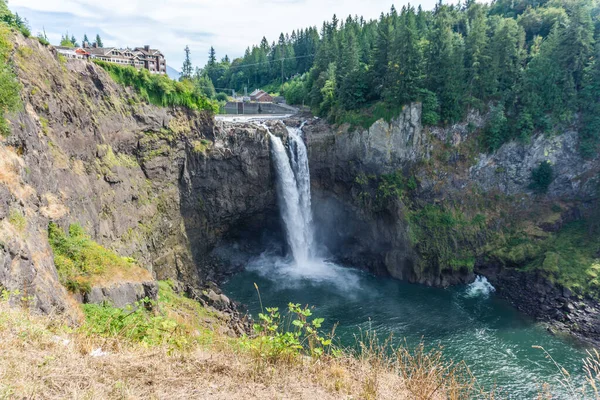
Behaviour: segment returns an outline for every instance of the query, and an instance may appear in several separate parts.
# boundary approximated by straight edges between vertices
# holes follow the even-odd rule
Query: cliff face
[[[11,117],[12,136],[0,139],[0,287],[10,290],[19,290],[35,308],[45,311],[55,308],[67,309],[70,301],[65,290],[59,283],[47,237],[48,223],[52,221],[65,228],[78,222],[94,240],[124,256],[132,256],[159,279],[174,278],[194,289],[207,279],[216,279],[221,272],[208,254],[220,241],[268,223],[265,210],[276,208],[269,158],[269,145],[264,132],[252,128],[244,129],[214,122],[211,115],[156,107],[142,103],[134,92],[116,85],[104,71],[93,64],[77,60],[65,61],[35,41],[18,36],[15,40],[14,64],[22,86],[23,111]]]
[[[470,114],[464,123],[445,128],[423,128],[420,121],[421,105],[415,104],[405,108],[402,114],[390,123],[379,121],[367,130],[350,131],[344,126],[334,129],[321,120],[312,121],[306,127],[316,204],[317,219],[327,221],[327,226],[334,226],[323,237],[331,236],[330,245],[338,257],[355,265],[402,279],[435,285],[446,285],[470,280],[477,266],[490,265],[482,246],[491,240],[491,232],[514,223],[520,218],[527,220],[539,230],[558,229],[565,223],[590,210],[598,192],[600,160],[583,160],[577,150],[577,132],[570,130],[555,136],[537,135],[531,143],[510,142],[493,154],[476,153],[477,143],[476,132],[485,126],[486,117],[475,113]],[[444,243],[434,250],[449,253],[444,257],[431,257],[419,236],[444,230],[424,224],[431,215],[445,217],[438,209],[442,206],[452,210],[447,216],[465,223],[479,220],[486,227],[474,229],[470,237],[441,238]],[[553,165],[554,178],[546,194],[537,195],[530,188],[532,170],[546,160]],[[451,259],[451,253],[473,246],[468,258]],[[563,211],[549,212],[550,205]],[[445,260],[458,265],[444,265]]]

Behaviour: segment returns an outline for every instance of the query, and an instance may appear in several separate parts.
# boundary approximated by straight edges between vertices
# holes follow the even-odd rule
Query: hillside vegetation
[[[106,70],[113,79],[121,85],[134,88],[143,100],[151,104],[163,107],[183,107],[194,110],[200,111],[207,110],[214,113],[218,112],[218,104],[210,99],[189,81],[177,82],[164,75],[151,74],[148,70],[131,67],[95,60],[94,62]]]

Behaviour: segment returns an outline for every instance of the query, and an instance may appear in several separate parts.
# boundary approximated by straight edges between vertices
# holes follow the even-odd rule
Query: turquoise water
[[[313,262],[309,265],[297,266],[285,260],[264,256],[251,263],[246,271],[232,278],[224,287],[226,294],[247,306],[254,317],[261,310],[254,283],[259,286],[263,304],[286,309],[289,302],[314,306],[314,314],[326,320],[325,330],[337,323],[336,336],[343,346],[351,346],[356,343],[355,336],[370,329],[386,339],[391,333],[398,342],[406,340],[410,347],[422,340],[428,346],[442,346],[445,357],[457,361],[465,361],[483,388],[495,387],[501,398],[516,399],[534,399],[543,383],[550,383],[558,399],[572,398],[567,390],[558,383],[559,371],[542,351],[531,346],[543,346],[556,361],[573,374],[573,385],[579,388],[583,382],[582,363],[586,351],[565,340],[551,335],[543,328],[521,314],[482,285],[444,289],[430,288],[378,277],[359,271],[341,267],[325,262]]]

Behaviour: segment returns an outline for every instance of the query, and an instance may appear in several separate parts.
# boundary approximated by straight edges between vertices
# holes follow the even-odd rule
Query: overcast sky
[[[280,33],[310,26],[320,26],[324,20],[330,20],[334,13],[344,19],[350,14],[362,15],[367,19],[377,18],[382,11],[388,11],[393,3],[399,9],[409,1],[399,0],[266,0],[261,1],[233,0],[9,0],[9,7],[29,20],[34,35],[44,28],[52,44],[58,44],[61,35],[67,31],[81,41],[85,32],[92,41],[96,34],[100,33],[105,46],[133,47],[148,44],[163,51],[170,66],[180,70],[183,59],[183,49],[189,44],[194,65],[204,66],[210,46],[215,46],[219,60],[227,53],[232,59],[241,56],[248,46],[259,43],[264,35],[271,42],[277,39]],[[422,0],[423,9],[432,9],[437,0]]]

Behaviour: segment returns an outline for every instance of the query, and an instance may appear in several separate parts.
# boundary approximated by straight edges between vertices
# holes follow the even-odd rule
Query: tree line
[[[67,30],[66,34],[62,35],[60,43],[60,46],[74,48],[80,46],[76,39],[74,35],[69,35],[69,33]],[[91,42],[85,33],[81,44],[87,43],[91,46],[95,45],[99,48],[104,48],[103,42],[100,35],[97,34],[94,42]]]
[[[244,56],[231,61],[227,57],[218,62],[213,48],[208,63],[199,73],[216,86],[239,89],[259,87],[282,91],[289,103],[306,104],[318,115],[340,123],[362,114],[395,114],[407,103],[418,101],[423,102],[423,121],[427,124],[449,124],[462,120],[471,108],[490,113],[490,122],[485,130],[483,146],[492,151],[511,139],[528,140],[535,131],[548,132],[580,121],[580,149],[587,157],[596,154],[600,137],[600,8],[598,0],[496,0],[488,5],[469,0],[458,5],[437,4],[431,12],[408,5],[399,10],[393,7],[376,20],[366,21],[363,17],[351,16],[341,21],[335,16],[318,30],[314,27],[292,31],[291,35],[281,34],[278,41],[270,44],[264,37],[260,44],[247,49]]]

